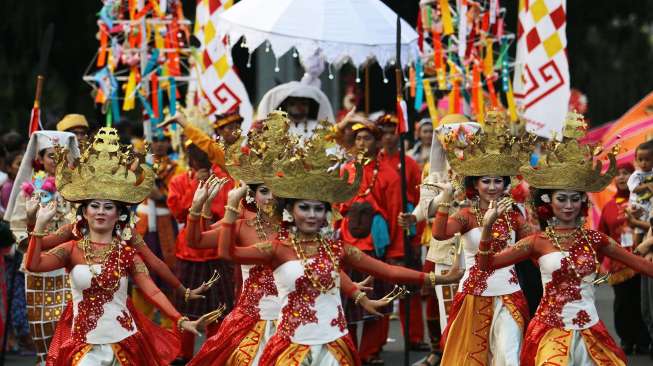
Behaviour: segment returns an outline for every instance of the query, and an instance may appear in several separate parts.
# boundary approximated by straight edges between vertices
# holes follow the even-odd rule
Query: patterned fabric
[[[216,309],[223,304],[227,307],[224,314],[228,314],[232,310],[234,303],[234,280],[233,282],[234,270],[233,265],[225,261],[219,260],[211,260],[204,262],[195,262],[177,258],[175,273],[186,288],[198,288],[202,283],[210,278],[215,270],[220,274],[220,278],[208,291],[204,293],[205,299],[201,301],[193,301],[185,302],[182,294],[175,294],[174,299],[174,305],[179,312],[193,319],[198,318],[207,313]]]
[[[553,133],[561,134],[567,110],[558,106],[567,106],[570,95],[569,70],[567,55],[565,51],[567,42],[566,37],[566,0],[519,1],[517,56],[514,79],[514,95],[518,102],[524,110],[524,116],[528,119],[527,128],[539,135],[551,138]]]

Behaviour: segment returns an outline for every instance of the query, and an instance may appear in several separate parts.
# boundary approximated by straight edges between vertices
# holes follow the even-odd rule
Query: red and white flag
[[[194,74],[199,84],[197,88],[197,101],[201,104],[205,104],[213,115],[238,109],[244,120],[240,127],[245,134],[252,124],[253,110],[252,105],[244,85],[233,68],[233,62],[231,56],[231,51],[224,39],[218,36],[218,30],[220,26],[218,14],[230,8],[233,4],[232,0],[227,1],[197,0],[194,34],[202,44],[196,54],[196,66]]]
[[[538,135],[549,138],[555,136],[561,139],[570,96],[570,83],[568,59],[566,52],[566,0],[520,0],[519,4],[517,53],[515,65],[514,86],[514,95],[517,103],[521,110],[521,115],[526,121],[528,130]]]
[[[408,125],[407,106],[406,102],[400,97],[398,96],[396,106],[397,118],[397,122],[396,133],[399,135],[408,132]]]
[[[38,102],[35,102],[31,111],[29,129],[29,136],[33,135],[32,134],[40,129],[41,122],[40,115],[40,107]]]

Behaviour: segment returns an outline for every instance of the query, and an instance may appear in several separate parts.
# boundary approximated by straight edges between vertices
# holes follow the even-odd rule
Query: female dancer
[[[475,263],[481,234],[481,220],[491,201],[497,200],[504,196],[509,186],[509,177],[517,174],[520,163],[516,151],[517,143],[510,139],[505,139],[509,127],[499,115],[489,113],[483,130],[465,137],[467,144],[459,144],[459,133],[463,132],[455,128],[444,140],[450,166],[457,175],[465,176],[465,189],[473,203],[471,207],[464,207],[449,218],[453,190],[450,184],[438,184],[442,191],[432,230],[435,240],[446,240],[460,232],[464,256],[465,272],[461,281],[450,312],[447,326],[440,341],[443,349],[442,365],[519,365],[519,352],[528,317],[528,308],[513,266],[495,271],[484,271]],[[495,229],[500,235],[495,242],[498,250],[515,242],[515,237],[522,238],[528,234],[530,228],[516,209],[504,213],[495,225]]]
[[[243,287],[239,301],[233,311],[226,317],[217,333],[206,341],[189,365],[257,365],[266,343],[275,331],[277,321],[281,306],[271,267],[262,265],[242,265]],[[234,245],[249,246],[276,238],[279,226],[273,216],[274,198],[260,176],[262,166],[261,153],[266,145],[262,143],[266,137],[266,131],[249,135],[248,149],[239,156],[237,164],[227,164],[230,174],[235,178],[245,182],[231,193],[228,207],[238,207],[241,203],[245,209],[242,216],[235,224]],[[200,232],[200,226],[204,226],[201,218],[198,223],[197,215],[191,214],[188,224],[188,239],[190,247],[213,248],[217,245],[221,228]],[[222,188],[219,180],[211,178],[197,188],[190,212],[198,212],[200,208],[210,205],[211,195]],[[373,301],[364,296],[358,297],[360,304],[371,312],[378,314],[374,308],[388,304],[388,301]],[[278,115],[272,114],[265,123],[269,126],[279,122]],[[349,282],[346,286],[343,280],[344,293],[350,294],[356,288]],[[219,251],[221,256],[228,252],[227,248],[233,243],[224,243]],[[358,296],[359,292],[355,291],[354,296]]]
[[[332,203],[346,201],[357,191],[361,172],[359,166],[354,184],[350,185],[346,176],[341,180],[338,169],[332,167],[333,163],[325,153],[327,127],[320,127],[310,140],[300,146],[297,139],[288,136],[287,127],[280,130],[276,140],[267,143],[271,146],[283,146],[284,150],[269,156],[273,162],[264,175],[264,181],[276,197],[284,197],[284,204],[278,207],[285,210],[285,217],[293,222],[288,235],[247,247],[231,245],[227,256],[238,263],[266,265],[271,266],[282,306],[276,332],[266,346],[260,361],[260,365],[282,365],[292,362],[296,364],[329,366],[342,365],[359,365],[360,361],[349,338],[339,291],[340,269],[343,265],[349,265],[358,270],[389,281],[408,282],[430,285],[446,280],[445,278],[386,264],[367,256],[358,249],[339,240],[332,240],[321,235],[321,230],[327,223],[327,217]],[[227,205],[227,213],[220,223],[222,227],[220,243],[230,243],[234,233],[238,209]],[[362,293],[356,297],[366,296]]]
[[[595,170],[593,164],[592,147],[580,146],[576,140],[572,139],[557,143],[551,143],[548,158],[540,158],[541,163],[536,168],[524,167],[520,170],[531,187],[537,188],[532,195],[544,232],[532,235],[499,253],[495,244],[493,224],[498,216],[506,212],[507,204],[501,201],[484,214],[482,237],[479,252],[479,266],[486,270],[499,269],[528,258],[538,261],[544,285],[544,294],[539,307],[527,330],[521,354],[521,366],[545,365],[626,365],[626,357],[609,334],[603,322],[599,319],[594,301],[594,285],[600,282],[599,268],[603,258],[607,256],[649,276],[653,276],[653,264],[623,249],[611,238],[600,232],[583,228],[583,221],[588,205],[586,192],[600,191],[608,185],[616,170],[614,156],[610,154],[611,166],[607,174],[601,175],[600,164]]]
[[[152,281],[143,262],[132,247],[123,240],[122,235],[129,221],[128,205],[142,201],[151,192],[154,176],[150,168],[134,159],[133,153],[118,145],[117,141],[111,142],[97,138],[83,153],[76,166],[69,166],[65,151],[58,156],[57,173],[57,185],[63,198],[70,202],[80,203],[78,223],[84,235],[81,240],[72,240],[42,253],[42,240],[48,223],[56,213],[56,203],[51,203],[39,210],[26,257],[26,269],[36,272],[65,268],[70,272],[73,306],[63,314],[48,354],[48,365],[146,364],[166,365],[175,358],[179,347],[178,338],[153,324],[128,304],[127,275],[136,283],[148,299],[170,318],[175,320],[179,330],[197,333],[197,328],[204,320],[191,322],[181,316]]]

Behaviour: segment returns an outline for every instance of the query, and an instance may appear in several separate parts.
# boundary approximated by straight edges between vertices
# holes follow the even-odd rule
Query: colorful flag
[[[217,1],[201,0],[197,2],[194,35],[202,44],[195,52],[195,62],[196,66],[194,74],[199,82],[197,89],[197,96],[193,99],[208,110],[212,114],[223,113],[237,109],[244,120],[241,126],[243,133],[247,133],[252,121],[253,109],[247,92],[241,80],[233,68],[233,62],[231,56],[231,51],[227,45],[226,40],[218,35],[218,31],[220,24],[218,15],[232,6],[233,0],[223,2]]]
[[[514,88],[514,95],[521,112],[521,116],[525,118],[527,123],[527,129],[538,135],[549,138],[554,136],[561,137],[565,117],[567,113],[570,94],[570,85],[568,63],[566,52],[566,0],[520,0],[519,4],[517,53],[515,65]]]
[[[404,133],[408,132],[408,126],[407,107],[406,102],[400,96],[397,99],[396,107],[397,117],[397,121],[396,133],[400,135]]]
[[[39,130],[41,124],[40,117],[40,109],[39,104],[36,100],[31,111],[29,130],[29,136],[30,136],[35,132]]]

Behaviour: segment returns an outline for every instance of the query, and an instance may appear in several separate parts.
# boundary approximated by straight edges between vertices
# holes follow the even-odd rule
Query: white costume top
[[[457,291],[480,296],[500,296],[514,293],[521,290],[515,269],[513,265],[498,269],[489,271],[482,271],[476,264],[476,256],[479,247],[481,235],[481,227],[476,227],[461,235],[462,244],[464,253],[465,271]],[[515,233],[513,230],[508,245],[514,244]]]
[[[88,265],[74,265],[70,273],[74,320],[73,321],[73,330],[80,326],[87,330],[85,342],[89,344],[103,344],[116,343],[136,333],[137,327],[127,307],[128,289],[128,281],[125,273],[121,278],[120,284],[109,301],[101,294],[86,294],[87,297],[95,297],[95,301],[84,302],[84,291],[91,288],[92,276]],[[88,308],[94,317],[80,316],[80,306]],[[93,268],[96,273],[101,273],[102,266],[94,263]]]
[[[241,265],[243,288],[238,305],[240,307],[244,307],[250,311],[257,311],[261,320],[277,320],[281,308],[281,302],[279,297],[277,296],[278,292],[272,272],[270,268],[266,266],[256,265]]]

